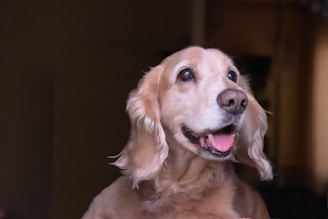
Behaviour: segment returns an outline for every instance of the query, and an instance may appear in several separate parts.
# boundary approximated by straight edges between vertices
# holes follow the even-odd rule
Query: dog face
[[[114,164],[123,169],[125,174],[130,175],[136,185],[140,180],[153,178],[158,173],[173,147],[182,147],[208,160],[231,160],[243,162],[258,169],[262,179],[268,179],[272,177],[271,167],[263,152],[263,137],[267,129],[267,118],[265,112],[252,95],[246,80],[239,72],[230,58],[219,50],[196,47],[189,47],[166,58],[157,66],[151,69],[142,79],[136,89],[132,91],[128,100],[127,109],[131,123],[131,133],[128,143]]]
[[[165,60],[159,84],[159,94],[160,116],[162,125],[166,128],[179,144],[189,150],[207,159],[228,159],[231,155],[237,140],[245,115],[245,111],[248,104],[248,99],[246,92],[245,82],[238,70],[230,59],[220,51],[216,50],[205,50],[197,48],[189,48],[181,52],[173,55]]]

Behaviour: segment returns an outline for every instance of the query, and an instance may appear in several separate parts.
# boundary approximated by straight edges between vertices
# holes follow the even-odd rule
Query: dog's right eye
[[[194,71],[190,68],[186,68],[182,70],[181,70],[178,75],[178,79],[182,81],[189,81],[194,79],[195,78],[194,73]]]

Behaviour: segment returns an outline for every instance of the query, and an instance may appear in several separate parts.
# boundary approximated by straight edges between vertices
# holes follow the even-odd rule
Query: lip
[[[190,143],[197,145],[200,149],[200,151],[203,151],[211,154],[215,156],[215,157],[224,158],[230,155],[232,150],[232,146],[228,151],[223,152],[218,150],[212,146],[209,145],[203,148],[200,144],[200,139],[201,137],[208,138],[208,135],[213,134],[234,134],[235,130],[236,129],[234,124],[230,124],[228,125],[216,130],[207,130],[202,133],[197,133],[185,125],[184,126],[183,124],[181,129],[184,136],[188,139]]]
[[[213,147],[207,147],[209,148],[204,149],[206,148],[201,148],[201,150],[209,153],[215,156],[216,157],[220,158],[224,158],[228,157],[231,153],[232,152],[232,148],[231,148],[227,151],[226,152],[222,152],[217,150]]]

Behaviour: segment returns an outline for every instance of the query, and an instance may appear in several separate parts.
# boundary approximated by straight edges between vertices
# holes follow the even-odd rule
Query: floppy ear
[[[160,121],[160,115],[158,97],[158,86],[163,67],[160,65],[151,69],[140,81],[137,89],[131,92],[127,104],[127,109],[130,119],[131,127],[130,136],[126,146],[120,154],[118,159],[113,164],[122,169],[124,174],[128,175],[132,179],[134,187],[137,187],[139,181],[150,179],[159,171],[168,154],[168,148],[165,137],[165,134]]]
[[[248,97],[249,103],[246,109],[245,119],[241,130],[241,134],[238,143],[238,147],[235,156],[237,160],[242,162],[253,167],[257,168],[262,180],[268,180],[272,179],[272,169],[271,165],[265,155],[263,151],[263,139],[268,127],[267,118],[266,114],[264,110],[258,102],[256,101],[249,88],[247,88],[248,91],[246,92]]]

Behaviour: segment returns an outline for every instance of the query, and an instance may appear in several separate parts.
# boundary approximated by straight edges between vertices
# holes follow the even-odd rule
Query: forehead
[[[168,67],[181,66],[202,67],[202,66],[208,68],[216,68],[221,67],[225,68],[233,65],[232,61],[227,55],[220,51],[215,49],[205,49],[197,47],[192,47],[185,49],[175,53],[164,60],[163,63]]]

